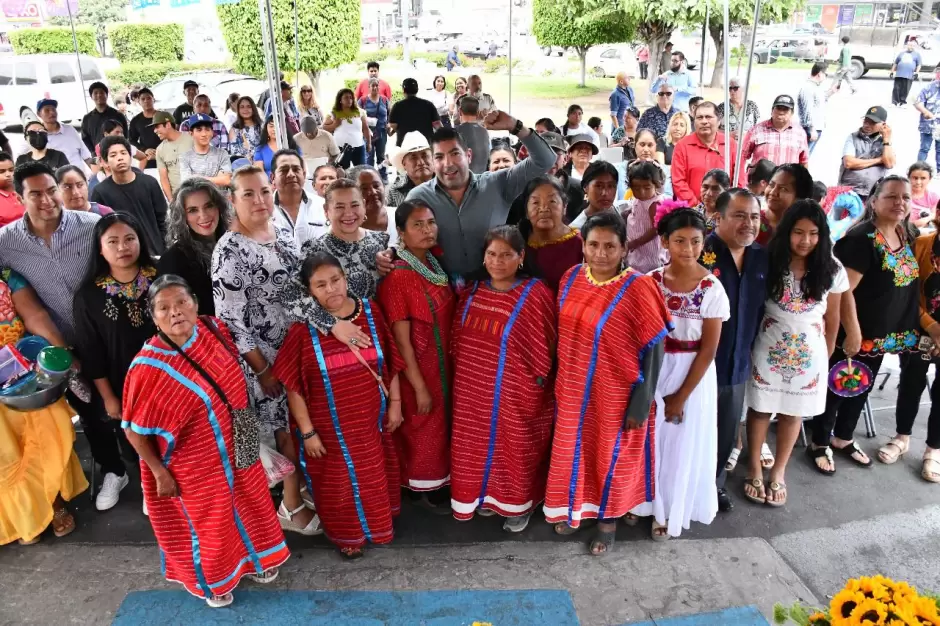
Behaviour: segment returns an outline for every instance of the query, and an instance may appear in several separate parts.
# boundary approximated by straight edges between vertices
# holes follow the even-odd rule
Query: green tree
[[[96,40],[101,56],[105,56],[107,37],[106,28],[108,24],[127,21],[126,12],[129,5],[129,0],[81,0],[78,4],[77,14],[73,15],[76,24],[93,26],[96,30]],[[54,17],[48,21],[54,25],[69,26],[69,17]]]
[[[355,60],[359,50],[361,36],[360,3],[346,0],[306,0],[301,4],[299,14],[300,68],[295,67],[294,12],[294,0],[272,0],[272,6],[274,27],[279,66],[283,71],[295,70],[307,72],[314,84],[318,82],[319,72]],[[264,73],[264,62],[261,47],[261,35],[258,2],[251,0],[242,0],[238,3],[216,6],[222,31],[238,71],[258,76]]]
[[[591,7],[583,0],[571,0],[567,2],[560,2],[556,0],[533,0],[533,31],[540,46],[558,46],[574,49],[578,54],[581,64],[581,77],[579,85],[585,87],[586,73],[586,56],[590,47],[601,44],[626,42],[630,39],[633,31],[624,15],[618,13],[598,17],[594,15]]]

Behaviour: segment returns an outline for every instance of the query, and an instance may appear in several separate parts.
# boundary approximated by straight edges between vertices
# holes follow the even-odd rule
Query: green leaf
[[[107,31],[114,55],[123,63],[150,63],[173,62],[182,60],[184,53],[184,33],[183,24],[131,24],[109,25]]]
[[[55,53],[74,53],[74,45],[71,28],[56,27],[11,30],[9,35],[15,54],[21,55],[30,54]],[[76,27],[76,35],[80,53],[96,56],[98,55],[95,32],[91,27]]]

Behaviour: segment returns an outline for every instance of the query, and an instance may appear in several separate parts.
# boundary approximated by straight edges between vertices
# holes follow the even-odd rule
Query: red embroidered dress
[[[400,259],[392,271],[379,284],[378,299],[390,327],[401,320],[411,322],[410,339],[425,384],[432,398],[432,410],[426,415],[418,415],[415,391],[404,374],[405,364],[397,350],[392,362],[392,375],[399,372],[402,401],[403,424],[394,434],[401,470],[401,485],[413,491],[432,491],[447,485],[450,480],[450,390],[452,371],[450,361],[449,342],[455,304],[455,297],[449,285],[434,285]]]
[[[274,373],[288,391],[296,392],[304,398],[311,421],[328,453],[318,460],[306,454],[296,422],[291,420],[290,428],[297,448],[302,477],[312,495],[327,538],[339,547],[361,547],[367,542],[378,544],[391,542],[393,536],[392,519],[400,511],[400,494],[397,459],[390,433],[386,433],[387,406],[383,391],[372,373],[362,365],[349,348],[331,335],[323,336],[310,325],[297,323],[291,326],[274,365]],[[373,371],[381,375],[387,388],[390,384],[388,362],[394,351],[388,329],[379,310],[367,300],[363,300],[357,316],[351,321],[372,338],[372,347],[360,350],[360,355]]]
[[[463,294],[458,305],[452,340],[454,355],[454,398],[451,458],[451,507],[457,520],[470,520],[478,507],[492,510],[504,516],[518,516],[531,512],[544,498],[554,407],[552,371],[556,329],[553,292],[542,282],[534,278],[519,282],[506,292],[495,291],[485,283],[477,283]]]
[[[226,594],[234,589],[245,574],[259,574],[283,563],[289,556],[260,461],[243,470],[235,467],[231,414],[209,383],[178,353],[156,337],[147,342],[131,364],[124,386],[122,426],[142,435],[153,435],[160,455],[178,485],[180,496],[175,498],[157,497],[154,475],[142,460],[140,465],[144,496],[161,556],[163,574],[200,598]],[[244,374],[233,354],[236,348],[228,330],[221,321],[212,319],[229,344],[227,350],[200,320],[182,349],[214,379],[235,409],[248,406],[249,399]]]
[[[544,510],[548,523],[565,522],[574,528],[588,518],[609,519],[620,517],[639,504],[653,499],[655,405],[650,408],[649,417],[642,428],[625,431],[624,423],[633,387],[641,382],[641,361],[646,351],[666,336],[670,320],[658,287],[652,279],[628,269],[609,281],[598,283],[591,277],[588,265],[578,265],[562,278],[558,302],[558,373],[555,387],[557,408]]]

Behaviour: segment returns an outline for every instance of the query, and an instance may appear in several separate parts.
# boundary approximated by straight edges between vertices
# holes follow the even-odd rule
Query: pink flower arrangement
[[[690,208],[686,202],[682,201],[668,200],[664,200],[658,204],[654,219],[654,227],[658,227],[659,223],[666,215],[675,210],[682,208]]]

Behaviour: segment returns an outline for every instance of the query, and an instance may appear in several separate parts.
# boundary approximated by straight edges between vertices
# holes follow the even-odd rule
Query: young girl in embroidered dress
[[[628,523],[636,523],[638,516],[654,516],[652,538],[658,542],[677,536],[694,521],[709,524],[718,511],[717,493],[714,484],[714,465],[717,454],[717,387],[714,361],[723,323],[730,315],[729,302],[722,285],[709,271],[698,263],[705,236],[705,219],[696,209],[667,206],[657,214],[657,228],[663,248],[668,250],[671,260],[669,264],[650,273],[659,286],[674,326],[666,338],[664,362],[656,388],[655,469],[655,498],[636,507],[625,518]]]
[[[748,471],[744,495],[752,501],[778,507],[786,504],[787,494],[784,473],[793,447],[800,432],[803,417],[817,415],[825,409],[829,358],[833,352],[839,326],[841,295],[848,289],[848,278],[842,265],[834,258],[827,219],[819,204],[811,200],[798,200],[784,212],[769,243],[769,266],[765,312],[752,352],[752,373],[747,385],[747,404]],[[759,452],[765,443],[770,417],[777,415],[776,458],[765,489]]]

